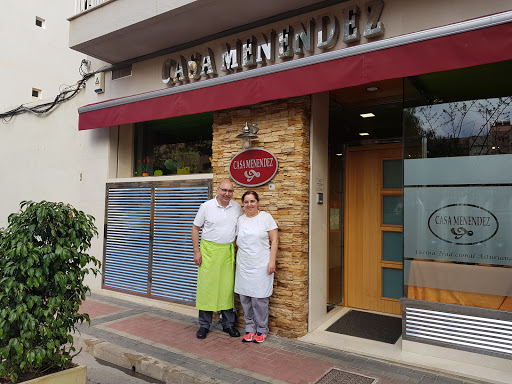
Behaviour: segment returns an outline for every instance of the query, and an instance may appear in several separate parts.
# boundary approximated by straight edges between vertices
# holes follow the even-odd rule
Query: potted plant
[[[89,315],[79,313],[80,305],[90,290],[84,283],[85,274],[92,273],[96,276],[99,271],[100,261],[86,253],[91,245],[91,240],[97,233],[93,217],[62,203],[24,201],[20,205],[20,212],[9,215],[7,228],[0,235],[0,382],[8,382],[15,383],[41,375],[65,370],[73,366],[71,361],[74,350],[72,333],[77,323],[90,322]],[[85,372],[82,372],[83,381],[85,384]],[[67,379],[63,382],[75,382]]]
[[[142,171],[142,176],[149,176],[149,174],[151,159],[148,157],[147,157],[143,159],[139,159],[138,162],[140,164]]]
[[[171,158],[171,159],[166,160],[164,164],[166,168],[170,171],[171,174],[177,174],[179,169],[181,169],[185,166],[184,165],[183,161],[179,159],[175,159]]]

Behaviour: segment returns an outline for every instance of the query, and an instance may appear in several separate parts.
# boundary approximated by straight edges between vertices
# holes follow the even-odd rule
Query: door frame
[[[349,287],[349,272],[348,263],[350,258],[348,253],[348,249],[350,242],[348,228],[350,210],[349,203],[349,187],[348,172],[351,162],[349,152],[373,151],[380,150],[387,150],[398,149],[402,150],[403,146],[403,142],[398,142],[396,143],[392,143],[374,144],[365,146],[351,147],[347,147],[345,151],[344,191],[344,231],[343,235],[344,239],[343,252],[344,257],[343,264],[344,273],[343,274],[343,281],[344,296],[343,305],[347,306],[347,304],[351,302],[350,297],[351,293]],[[385,264],[388,267],[396,269],[403,269],[403,263],[381,260],[381,265]],[[380,299],[393,302],[398,302],[398,299],[386,298],[381,297]],[[381,224],[382,222],[382,208],[378,214],[378,215]],[[378,237],[382,245],[382,232]],[[382,169],[379,169],[379,172],[382,176]],[[403,161],[403,155],[399,158]],[[386,192],[382,192],[382,195],[386,195]],[[403,232],[403,224],[402,226],[401,232]],[[388,229],[393,231],[393,227]],[[401,189],[403,195],[403,186]],[[382,283],[380,289],[382,290]],[[370,309],[360,308],[363,309],[368,310]]]

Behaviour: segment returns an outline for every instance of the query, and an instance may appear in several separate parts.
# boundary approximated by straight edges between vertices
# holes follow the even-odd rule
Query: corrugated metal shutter
[[[512,360],[512,312],[505,311],[424,301],[412,299],[400,299],[403,306],[403,339],[473,352],[496,356]]]
[[[107,183],[107,204],[105,226],[105,250],[103,284],[104,288],[123,291],[129,293],[168,300],[195,303],[197,273],[197,268],[193,262],[193,249],[190,236],[193,221],[199,206],[211,197],[212,183],[210,179],[172,182],[116,183]]]
[[[108,201],[106,224],[104,279],[104,286],[143,294],[147,294],[148,284],[148,272],[150,240],[151,198],[151,188],[110,188],[107,193]]]
[[[193,249],[190,237],[190,232],[194,218],[200,205],[208,199],[209,193],[208,186],[156,188],[155,195],[154,237],[153,248],[152,289],[151,294],[172,299],[190,302],[195,302],[197,273],[197,268],[193,261]]]

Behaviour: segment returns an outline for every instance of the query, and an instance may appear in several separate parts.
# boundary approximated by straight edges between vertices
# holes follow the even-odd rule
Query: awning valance
[[[348,48],[208,80],[88,105],[79,109],[79,129],[84,130],[159,119],[250,105],[265,101],[311,94],[383,80],[480,65],[512,59],[512,11],[482,18]]]

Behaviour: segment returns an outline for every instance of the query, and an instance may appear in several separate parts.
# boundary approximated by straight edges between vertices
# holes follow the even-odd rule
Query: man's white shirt
[[[235,240],[237,223],[238,217],[243,214],[240,204],[232,200],[224,208],[218,201],[216,197],[201,204],[193,223],[195,226],[202,228],[202,239],[220,244],[229,244]]]

